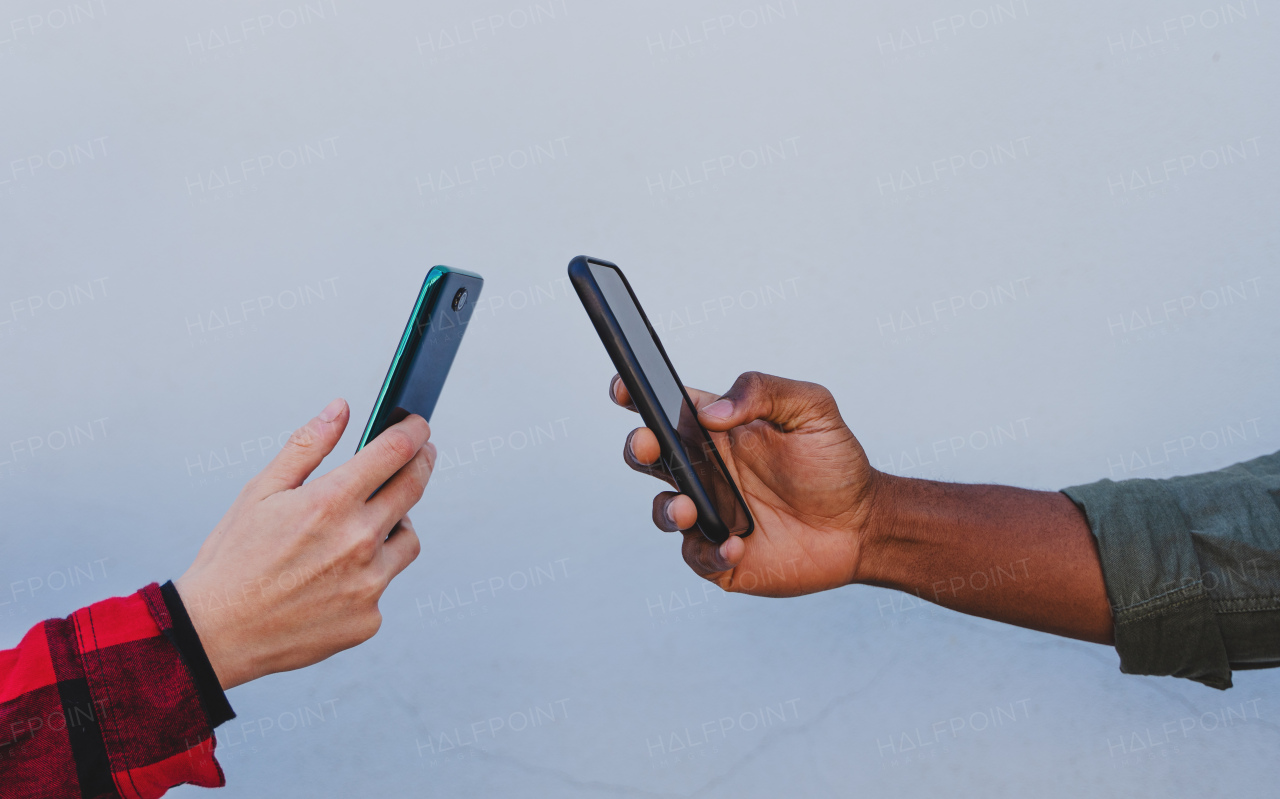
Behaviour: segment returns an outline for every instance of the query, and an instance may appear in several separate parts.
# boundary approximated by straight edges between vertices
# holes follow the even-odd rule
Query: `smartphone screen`
[[[751,521],[738,492],[732,483],[709,435],[696,419],[696,411],[688,400],[679,380],[663,353],[654,333],[650,329],[636,301],[616,268],[588,261],[588,266],[604,300],[616,320],[644,375],[657,398],[663,414],[677,433],[698,482],[706,492],[722,522],[730,534],[743,535],[751,529]],[[679,480],[679,472],[686,468],[680,460],[664,457],[664,466]]]

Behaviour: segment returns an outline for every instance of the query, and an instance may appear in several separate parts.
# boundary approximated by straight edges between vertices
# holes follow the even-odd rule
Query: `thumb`
[[[827,389],[817,384],[791,380],[756,372],[747,372],[739,376],[729,391],[719,399],[704,406],[699,411],[698,420],[709,430],[722,432],[758,420],[765,420],[787,433],[838,416],[838,410],[833,397]]]
[[[334,400],[305,425],[294,432],[281,450],[256,478],[257,494],[264,496],[299,487],[336,445],[343,433],[349,418],[349,409],[344,399],[339,398]]]

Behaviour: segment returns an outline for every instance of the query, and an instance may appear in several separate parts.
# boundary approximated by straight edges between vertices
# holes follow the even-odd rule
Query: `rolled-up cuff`
[[[1174,497],[1161,481],[1141,479],[1117,483],[1106,480],[1062,490],[1084,512],[1098,545],[1103,573],[1113,614],[1116,646],[1124,673],[1188,678],[1221,690],[1231,687],[1231,670],[1223,637],[1205,589],[1189,526]]]
[[[210,726],[215,728],[236,716],[231,707],[178,592],[172,581],[168,581],[159,588],[172,623],[172,628],[165,631],[175,645],[192,678],[202,706],[209,720]]]

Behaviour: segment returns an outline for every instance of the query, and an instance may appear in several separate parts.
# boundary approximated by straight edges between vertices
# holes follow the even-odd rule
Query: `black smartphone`
[[[427,274],[358,446],[357,452],[388,427],[415,413],[429,421],[483,286],[483,279],[477,274],[444,266],[434,266]]]
[[[718,545],[733,535],[748,536],[754,529],[752,517],[708,432],[697,421],[695,408],[622,271],[613,263],[580,255],[569,262],[568,275],[646,426],[656,434],[661,448],[661,462],[682,494],[689,496],[697,507],[697,529],[708,539]]]

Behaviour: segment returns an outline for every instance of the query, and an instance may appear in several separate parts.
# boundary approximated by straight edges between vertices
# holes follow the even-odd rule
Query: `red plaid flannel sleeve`
[[[226,783],[213,754],[215,739],[194,678],[173,638],[174,623],[158,585],[153,583],[129,597],[108,599],[80,609],[65,619],[50,619],[30,629],[16,649],[0,652],[0,798],[85,799],[100,797],[143,799],[162,796],[168,788],[184,783],[216,788]]]

